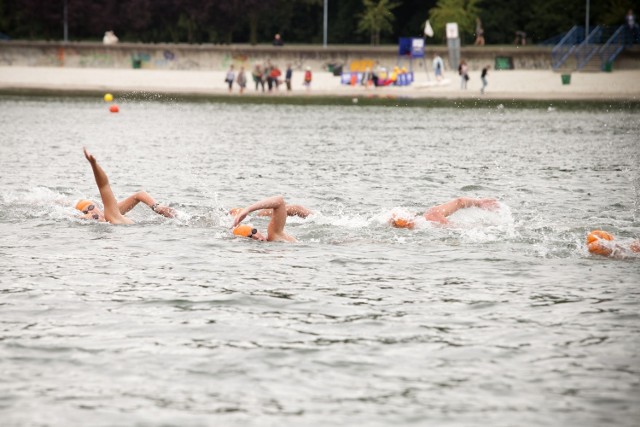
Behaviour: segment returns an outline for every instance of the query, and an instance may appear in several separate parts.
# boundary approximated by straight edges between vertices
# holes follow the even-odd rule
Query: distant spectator
[[[276,33],[274,37],[273,44],[273,46],[283,46],[284,44],[282,39],[280,35],[281,34]]]
[[[478,46],[485,46],[484,30],[482,26],[482,23],[479,17],[477,18],[476,19],[476,39],[474,44]]]
[[[254,81],[256,92],[258,89],[260,84],[263,93],[265,91],[265,87],[264,76],[261,66],[258,64],[256,64],[252,73],[252,77]]]
[[[520,45],[525,46],[527,41],[527,37],[526,32],[522,31],[516,31],[515,34],[515,38],[514,43],[516,46]]]
[[[240,70],[237,76],[236,81],[240,88],[240,94],[244,94],[243,93],[246,87],[247,81],[245,71],[243,66],[241,66]]]
[[[638,25],[636,22],[636,18],[632,10],[629,9],[625,17],[627,27],[629,36],[629,43],[636,43],[638,40]]]
[[[433,66],[436,79],[437,80],[439,81],[443,79],[444,62],[443,61],[441,57],[437,54],[435,54],[433,61]]]
[[[228,85],[228,90],[231,94],[233,85],[235,78],[234,66],[230,65],[226,75],[225,81]]]
[[[279,88],[280,83],[281,85],[281,80],[279,79],[282,73],[281,72],[277,65],[274,65],[271,69],[269,73],[269,77],[271,80],[273,86],[277,91]],[[269,88],[271,91],[271,84]]]
[[[306,86],[307,90],[310,90],[312,79],[312,72],[310,67],[307,67],[304,74],[304,80],[303,85]]]
[[[115,35],[113,31],[106,31],[103,38],[103,44],[108,45],[110,45],[117,44],[119,40],[117,36]]]
[[[288,64],[287,69],[285,75],[285,80],[287,91],[291,91],[292,70],[291,64]]]
[[[459,65],[458,70],[461,80],[461,89],[466,90],[467,88],[467,82],[469,79],[468,70],[468,66],[466,62],[467,61],[462,60]]]
[[[488,71],[491,67],[488,65],[482,69],[481,76],[482,85],[481,90],[481,94],[484,94],[485,89],[488,84],[487,79]]]

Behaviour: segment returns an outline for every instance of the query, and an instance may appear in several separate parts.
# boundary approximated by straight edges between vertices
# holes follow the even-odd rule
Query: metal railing
[[[605,70],[607,64],[611,64],[624,49],[627,41],[626,32],[626,27],[623,25],[617,29],[604,45],[601,46],[598,52],[601,62],[601,69]]]
[[[576,58],[576,66],[577,70],[581,70],[599,50],[601,46],[601,44],[603,30],[601,26],[596,26],[585,39],[575,50]]]
[[[552,50],[552,59],[551,63],[554,70],[558,70],[574,52],[584,32],[583,27],[575,26],[570,29],[560,41],[556,44]]]

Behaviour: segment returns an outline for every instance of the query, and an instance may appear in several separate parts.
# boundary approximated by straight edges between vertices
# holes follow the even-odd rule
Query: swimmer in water
[[[112,224],[131,224],[134,222],[124,215],[132,209],[140,202],[144,203],[148,206],[155,212],[166,217],[171,218],[175,217],[175,212],[172,208],[165,206],[161,206],[147,193],[143,191],[138,192],[119,202],[118,203],[111,189],[107,175],[97,162],[93,155],[88,152],[86,148],[83,148],[85,156],[91,165],[104,207],[104,212],[98,208],[97,204],[90,200],[80,200],[76,205],[76,209],[80,210],[83,214],[80,218],[87,219],[94,219],[103,222],[108,222]]]
[[[461,197],[449,201],[443,204],[429,208],[423,215],[425,220],[445,225],[450,223],[447,217],[461,209],[473,207],[489,210],[496,210],[500,207],[497,200],[492,198],[480,199]],[[415,225],[415,218],[407,218],[400,217],[394,214],[389,221],[390,225],[399,228],[413,229]]]
[[[636,240],[632,242],[627,246],[622,245],[618,243],[614,243],[615,239],[613,235],[602,230],[592,230],[587,236],[587,247],[590,253],[605,256],[610,256],[616,258],[624,258],[629,252],[634,253],[640,253],[640,240]]]
[[[274,196],[262,200],[251,205],[237,212],[233,224],[234,229],[233,232],[236,235],[251,238],[255,240],[266,241],[291,242],[297,242],[294,237],[284,232],[285,227],[288,214],[287,206],[282,196]],[[249,213],[262,210],[271,210],[271,219],[268,225],[266,237],[255,228],[247,225],[239,225],[243,221]]]

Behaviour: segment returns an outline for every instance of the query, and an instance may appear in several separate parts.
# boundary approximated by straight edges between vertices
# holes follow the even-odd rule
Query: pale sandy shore
[[[550,71],[526,70],[490,71],[488,78],[489,84],[484,95],[480,94],[481,81],[479,71],[472,71],[466,91],[460,88],[460,79],[456,72],[445,73],[445,79],[441,82],[423,72],[417,72],[414,84],[404,87],[371,87],[342,85],[339,78],[324,70],[315,70],[311,87],[308,91],[302,84],[303,71],[296,70],[293,77],[292,92],[287,92],[283,86],[271,93],[267,92],[263,96],[344,96],[348,97],[393,96],[412,98],[469,99],[477,98],[527,100],[597,100],[640,101],[640,70],[623,70],[611,72],[581,73],[571,73],[570,84],[563,84],[561,74]],[[185,71],[138,69],[51,68],[46,67],[0,67],[0,92],[7,93],[88,93],[108,92],[121,94],[138,92],[198,96],[241,96],[236,85],[230,95],[224,81],[225,71]],[[248,73],[249,84],[245,95],[262,95],[261,91],[257,92]]]

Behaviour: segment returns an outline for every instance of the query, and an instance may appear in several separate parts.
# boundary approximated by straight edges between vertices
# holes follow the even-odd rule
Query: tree
[[[473,35],[475,28],[475,19],[479,16],[480,10],[478,6],[479,0],[439,0],[436,7],[432,8],[429,12],[429,16],[436,38],[444,38],[445,28],[447,23],[457,23],[461,34],[469,36]]]
[[[399,3],[392,3],[388,0],[378,0],[377,4],[374,0],[362,0],[365,7],[365,12],[360,15],[360,20],[358,24],[358,32],[369,32],[371,37],[371,45],[379,45],[381,32],[392,32],[393,30],[392,24],[395,19],[392,10],[399,6]]]

